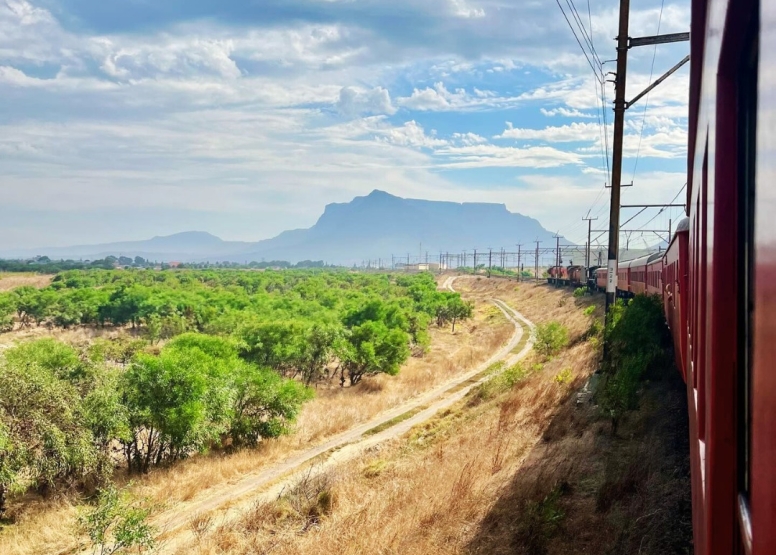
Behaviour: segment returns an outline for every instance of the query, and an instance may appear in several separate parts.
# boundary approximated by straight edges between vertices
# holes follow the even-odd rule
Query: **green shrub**
[[[555,321],[549,323],[537,325],[535,331],[535,338],[534,349],[541,355],[548,357],[554,356],[567,345],[569,340],[567,328]]]
[[[117,553],[133,551],[139,553],[146,549],[153,549],[155,542],[154,538],[155,530],[147,521],[150,514],[150,509],[131,499],[127,489],[119,490],[111,484],[100,491],[95,507],[82,512],[78,518],[78,529],[88,536],[94,552],[103,555],[111,555]]]
[[[666,346],[668,342],[667,329],[665,325],[661,300],[657,297],[639,295],[626,304],[619,300],[615,305],[606,328],[605,337],[608,344],[608,359],[604,361],[605,375],[598,394],[599,404],[606,415],[611,418],[613,432],[616,432],[618,422],[626,411],[638,408],[638,392],[641,382],[650,372],[659,367],[670,366],[670,361],[666,355]]]
[[[578,287],[580,288],[576,288],[573,294],[574,297],[577,298],[585,296],[587,292],[587,288],[585,287]]]
[[[565,368],[553,378],[555,382],[560,385],[564,385],[569,384],[573,380],[573,376],[570,368]]]

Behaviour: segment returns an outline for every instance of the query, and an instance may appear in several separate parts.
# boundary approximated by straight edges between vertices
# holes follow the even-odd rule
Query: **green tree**
[[[193,451],[201,450],[217,439],[227,426],[226,416],[228,399],[224,385],[223,366],[214,363],[213,359],[198,349],[186,350],[173,348],[163,349],[158,357],[139,353],[124,376],[124,387],[131,429],[131,438],[124,443],[128,466],[133,469],[147,473],[150,466],[168,460],[183,458]]]
[[[242,363],[236,367],[233,375],[235,392],[233,416],[230,428],[230,435],[235,444],[244,444],[255,445],[261,438],[272,438],[289,432],[289,426],[295,419],[303,403],[313,397],[312,390],[295,381],[283,378],[273,371],[256,367],[248,363]]]
[[[44,491],[55,489],[61,485],[76,482],[96,475],[99,468],[99,455],[94,445],[92,435],[85,424],[80,407],[80,396],[75,387],[58,378],[53,371],[38,364],[11,364],[4,360],[0,364],[0,474],[0,507],[4,506],[5,497],[9,491],[21,491],[30,486],[38,487]]]
[[[347,334],[340,353],[343,369],[347,371],[351,385],[356,385],[366,375],[380,373],[396,375],[401,365],[409,357],[408,337],[406,333],[399,329],[391,329],[381,322],[367,321],[355,327]],[[341,379],[341,385],[344,385],[344,374]]]
[[[470,302],[466,302],[461,299],[459,295],[448,300],[446,304],[446,308],[448,317],[452,323],[452,331],[454,334],[456,322],[459,321],[471,318],[473,311],[473,304]]]

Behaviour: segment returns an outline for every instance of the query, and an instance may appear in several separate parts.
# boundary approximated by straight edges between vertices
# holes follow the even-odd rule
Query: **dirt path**
[[[162,533],[161,553],[173,553],[195,539],[189,525],[194,516],[211,513],[214,522],[221,524],[238,518],[258,502],[273,500],[302,476],[322,472],[333,466],[352,459],[379,443],[397,437],[463,398],[474,387],[491,378],[494,374],[479,376],[493,363],[504,360],[506,368],[525,356],[532,348],[531,339],[526,340],[522,349],[517,354],[512,351],[520,345],[524,335],[533,329],[533,324],[501,300],[492,299],[493,303],[516,328],[509,341],[486,361],[474,369],[393,408],[320,444],[301,451],[282,461],[242,477],[238,481],[208,490],[207,494],[188,502],[179,504],[156,517],[154,523]],[[446,279],[442,287],[451,291],[456,277]]]

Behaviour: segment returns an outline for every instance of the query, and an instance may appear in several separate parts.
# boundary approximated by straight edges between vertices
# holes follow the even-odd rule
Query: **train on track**
[[[666,251],[619,264],[616,279],[618,295],[625,297],[642,293],[660,295],[675,345],[676,363],[686,383],[690,428],[694,546],[696,555],[776,555],[776,328],[776,216],[776,92],[776,3],[759,0],[691,0],[690,77],[686,219],[681,222]],[[549,281],[606,290],[607,269],[594,267],[580,274],[576,268],[551,267]]]

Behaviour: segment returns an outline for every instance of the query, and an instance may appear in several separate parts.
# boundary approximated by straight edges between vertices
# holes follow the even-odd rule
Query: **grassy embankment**
[[[637,553],[643,554],[690,553],[691,549],[686,410],[681,382],[667,357],[654,357],[636,380],[613,378],[621,368],[611,368],[597,394],[598,403],[606,396],[620,401],[616,430],[598,405],[578,404],[576,393],[599,365],[600,331],[590,327],[593,319],[602,317],[602,298],[573,298],[570,291],[485,279],[469,282],[467,294],[502,298],[539,325],[556,322],[568,331],[568,344],[551,356],[536,354],[503,377],[473,392],[459,404],[425,424],[336,470],[302,480],[274,502],[258,504],[237,522],[222,525],[202,514],[190,521],[198,541],[178,553],[222,554],[273,553],[295,554],[334,553],[353,555],[362,553],[443,554],[468,553],[498,554]],[[629,382],[620,396],[613,393],[612,384]],[[629,357],[627,347],[620,351],[620,362]],[[593,316],[584,310],[594,303]],[[463,279],[455,287],[467,290]]]

